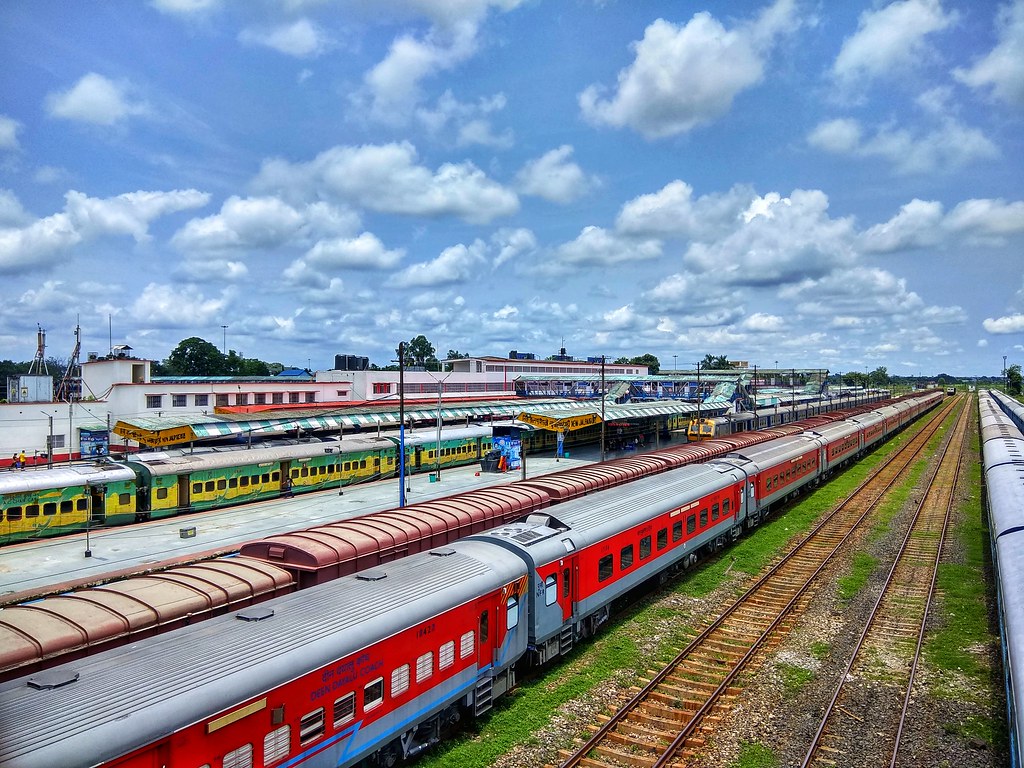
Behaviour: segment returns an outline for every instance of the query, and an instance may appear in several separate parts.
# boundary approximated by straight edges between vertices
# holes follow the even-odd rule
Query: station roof
[[[166,446],[198,440],[252,434],[266,435],[279,434],[298,429],[309,431],[335,430],[345,427],[397,427],[399,423],[399,410],[389,403],[388,407],[377,410],[328,411],[312,409],[256,419],[246,418],[239,414],[210,417],[198,421],[193,417],[141,417],[118,421],[112,430],[122,436],[150,446]],[[509,419],[516,419],[535,426],[554,425],[547,427],[557,429],[559,420],[589,416],[588,424],[600,422],[601,409],[599,401],[582,402],[562,399],[544,400],[511,399],[474,404],[442,405],[440,412],[443,420],[500,416]],[[695,412],[698,405],[677,401],[652,401],[634,404],[605,406],[605,421],[618,421],[662,415],[676,415]],[[418,404],[405,410],[406,419],[414,421],[435,420],[439,410]],[[727,409],[726,405],[702,405],[700,410],[710,416],[720,415]]]
[[[279,434],[297,429],[312,431],[332,430],[347,427],[398,426],[400,411],[390,402],[387,407],[376,409],[343,410],[305,409],[301,412],[292,411],[276,416],[265,415],[257,420],[236,414],[207,417],[199,421],[194,417],[137,417],[118,421],[112,430],[122,436],[150,446],[165,446],[197,440],[251,434]],[[441,417],[448,420],[494,416],[513,418],[524,409],[522,400],[501,400],[475,404],[469,403],[446,406],[442,404]],[[425,407],[421,401],[413,407],[405,409],[406,420],[416,421],[437,419],[439,409]],[[530,407],[540,410],[574,410],[572,401],[558,400],[529,401]]]

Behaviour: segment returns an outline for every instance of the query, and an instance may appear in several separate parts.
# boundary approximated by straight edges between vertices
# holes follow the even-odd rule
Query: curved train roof
[[[527,574],[519,557],[475,542],[458,542],[445,548],[399,560],[386,566],[263,603],[251,610],[273,613],[266,619],[241,621],[241,611],[80,660],[41,674],[75,671],[79,678],[61,687],[38,690],[28,684],[32,676],[0,684],[0,719],[5,737],[0,741],[0,763],[7,768],[46,768],[92,764],[108,760],[167,735],[175,727],[203,719],[354,652],[377,640],[414,625]]]
[[[124,465],[107,461],[84,464],[57,465],[47,469],[34,467],[25,471],[11,471],[0,473],[0,494],[36,491],[134,479],[134,472]]]

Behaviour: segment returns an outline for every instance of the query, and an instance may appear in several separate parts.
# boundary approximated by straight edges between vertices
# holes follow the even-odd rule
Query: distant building
[[[82,401],[52,403],[52,394],[28,407],[23,403],[0,404],[0,416],[6,428],[0,431],[0,458],[24,450],[27,456],[45,462],[49,452],[54,460],[81,457],[83,443],[91,447],[105,432],[113,448],[123,447],[124,440],[108,431],[119,421],[136,421],[147,418],[180,419],[183,424],[222,412],[258,414],[265,411],[289,409],[377,407],[399,401],[399,370],[330,370],[313,372],[300,368],[290,369],[277,376],[253,377],[152,377],[152,360],[131,356],[131,348],[121,344],[107,357],[92,355],[82,365]],[[522,375],[554,374],[562,378],[600,376],[602,365],[584,362],[486,357],[473,357],[444,361],[445,372],[404,371],[404,398],[407,405],[422,404],[437,405],[439,388],[443,402],[516,398],[515,380]],[[605,365],[606,375],[647,375],[646,365]]]

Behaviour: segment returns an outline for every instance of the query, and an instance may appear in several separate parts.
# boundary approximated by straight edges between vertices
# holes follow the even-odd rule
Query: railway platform
[[[284,531],[297,530],[399,506],[399,486],[397,477],[337,490],[321,491],[125,526],[106,528],[49,539],[9,545],[0,548],[0,606],[23,601],[43,592],[53,593],[78,588],[121,573],[126,574],[235,551],[243,543]],[[479,464],[441,470],[440,481],[432,481],[429,474],[416,474],[406,478],[406,505],[481,487],[511,482],[523,478],[521,469],[501,473],[481,472]],[[532,477],[601,460],[599,446],[574,448],[568,457],[527,456],[526,477]],[[628,454],[608,452],[607,459]]]

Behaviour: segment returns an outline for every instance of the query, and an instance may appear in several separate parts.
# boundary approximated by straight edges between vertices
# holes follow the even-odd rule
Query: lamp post
[[[677,369],[677,355],[673,353],[673,372],[674,374]]]
[[[697,378],[697,406],[696,417],[699,425],[700,417],[701,393],[701,381],[700,377],[701,361],[696,362]]]
[[[404,364],[405,342],[400,342],[398,347],[399,377],[400,426],[399,433],[399,474],[400,484],[399,507],[402,508],[406,505],[405,490],[405,436],[404,413]]]
[[[431,376],[437,382],[438,390],[437,423],[437,436],[435,450],[435,478],[438,483],[441,478],[441,444],[442,416],[441,412],[442,406],[442,395],[444,382],[451,376],[454,371],[450,371],[447,375],[442,378]]]
[[[1003,363],[1003,367],[1004,389],[1004,394],[1007,394],[1007,369],[1006,365],[1007,355],[1002,355]]]
[[[601,361],[601,462],[604,462],[606,458],[606,435],[605,412],[606,389],[605,384],[605,356],[602,354]]]

